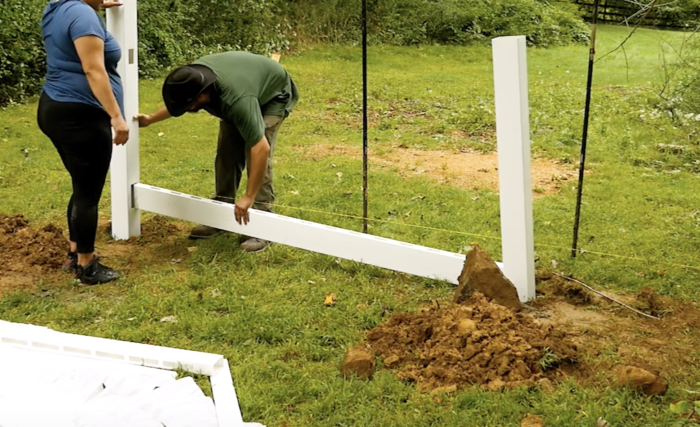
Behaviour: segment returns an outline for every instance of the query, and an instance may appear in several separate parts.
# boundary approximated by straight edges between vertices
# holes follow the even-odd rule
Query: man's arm
[[[146,127],[152,124],[171,118],[171,116],[165,106],[163,106],[155,112],[149,115],[141,114],[137,114],[134,118],[139,121],[139,127]]]
[[[249,215],[248,210],[253,206],[256,197],[260,189],[267,170],[270,148],[267,138],[264,136],[251,148],[249,170],[249,175],[246,194],[236,202],[235,211],[235,215],[236,221],[240,224],[247,224],[249,220]]]

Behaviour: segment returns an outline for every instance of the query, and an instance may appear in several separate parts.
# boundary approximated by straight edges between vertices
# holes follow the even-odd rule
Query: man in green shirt
[[[168,118],[181,116],[187,112],[197,112],[202,109],[221,119],[215,165],[216,200],[231,203],[236,200],[236,196],[243,172],[247,165],[248,181],[246,194],[235,202],[235,219],[242,224],[247,224],[249,207],[270,212],[275,199],[273,185],[272,158],[277,135],[282,123],[292,110],[299,97],[296,87],[285,69],[277,62],[267,57],[246,52],[227,52],[202,57],[194,63],[174,70],[166,79],[163,86],[164,107],[149,115],[136,115],[141,128]],[[245,251],[256,252],[265,249],[270,242],[250,237],[240,245]],[[192,230],[190,237],[196,239],[210,238],[223,231],[206,226],[198,226]]]

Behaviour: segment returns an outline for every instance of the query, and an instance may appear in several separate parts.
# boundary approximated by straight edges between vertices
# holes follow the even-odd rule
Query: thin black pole
[[[598,15],[598,10],[599,0],[595,0],[592,19],[591,40],[589,55],[588,73],[586,94],[584,116],[583,130],[581,150],[577,196],[575,219],[571,257],[576,257],[580,220],[581,205],[584,179],[585,165],[590,109],[591,95],[595,53],[596,27]]]
[[[366,8],[367,10],[366,0],[362,0],[362,69],[363,89],[362,93],[363,103],[363,165],[363,233],[368,233],[368,126],[367,103],[367,25]]]

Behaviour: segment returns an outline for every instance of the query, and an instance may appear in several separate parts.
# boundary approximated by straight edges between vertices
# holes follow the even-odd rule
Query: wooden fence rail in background
[[[638,6],[631,2],[623,0],[601,0],[598,9],[598,23],[622,24],[637,25],[640,19],[644,14]],[[672,29],[686,29],[695,28],[700,18],[697,12],[687,13],[687,16],[679,17],[668,16],[659,9],[655,8],[646,15],[642,26]],[[592,21],[593,7],[594,4],[592,0],[572,0],[583,14],[584,19],[588,21]]]

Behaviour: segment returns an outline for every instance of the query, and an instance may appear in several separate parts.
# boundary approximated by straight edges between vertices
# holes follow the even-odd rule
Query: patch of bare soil
[[[370,162],[381,167],[397,168],[403,178],[424,176],[443,184],[465,189],[487,189],[498,192],[498,157],[496,153],[485,154],[465,152],[455,152],[439,150],[419,150],[397,146],[386,152],[378,153],[374,150],[369,150]],[[541,158],[532,160],[532,188],[535,197],[550,195],[558,192],[564,182],[576,181],[577,169],[572,165],[567,165],[551,160]],[[318,160],[326,157],[339,156],[361,158],[361,148],[347,145],[317,144],[316,145],[296,147],[305,160]]]
[[[51,224],[41,227],[33,226],[30,221],[21,215],[9,216],[0,212],[0,295],[23,289],[32,291],[40,282],[45,286],[59,284],[72,278],[60,270],[68,250],[68,241],[61,228]],[[109,223],[102,223],[99,228],[96,243],[96,251],[106,264],[128,274],[150,266],[161,266],[165,265],[178,269],[180,264],[184,262],[189,254],[188,248],[193,245],[187,238],[188,231],[185,223],[169,221],[162,217],[157,216],[143,222],[141,236],[124,241],[111,240]]]
[[[171,265],[175,269],[187,258],[189,252],[187,248],[195,245],[187,239],[189,232],[186,224],[180,221],[171,221],[159,216],[155,216],[141,223],[141,235],[122,241],[111,240],[111,223],[100,224],[101,235],[108,241],[104,244],[100,245],[99,252],[101,256],[109,259],[110,265],[127,273],[151,266]]]
[[[553,384],[572,378],[584,386],[619,387],[617,376],[623,367],[638,367],[679,386],[688,386],[688,372],[694,369],[700,358],[700,311],[691,304],[660,296],[648,287],[635,295],[608,295],[649,314],[661,316],[660,320],[646,318],[560,278],[549,276],[538,282],[538,298],[517,313],[494,303],[477,292],[461,304],[432,305],[417,313],[396,313],[382,325],[368,332],[365,344],[383,359],[383,366],[405,380],[417,383],[417,388],[422,391],[452,391],[476,385],[488,390],[539,385],[547,392]]]
[[[635,366],[666,378],[670,382],[685,383],[688,379],[688,372],[696,366],[700,358],[700,311],[693,304],[658,295],[650,288],[645,288],[637,294],[625,295],[604,294],[646,313],[660,318],[659,320],[641,316],[607,299],[590,293],[585,289],[557,277],[546,277],[547,281],[540,279],[538,290],[539,298],[532,303],[540,322],[564,328],[588,361],[585,371],[567,371],[567,374],[587,383],[610,385],[614,383],[615,373],[620,366]]]
[[[9,216],[5,214],[0,214],[0,273],[0,294],[17,289],[31,287],[40,277],[54,272],[60,268],[68,248],[68,244],[60,228],[50,224],[41,228],[33,228],[27,219],[20,215]]]

